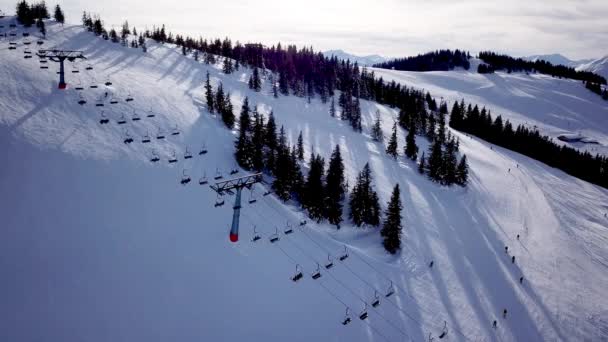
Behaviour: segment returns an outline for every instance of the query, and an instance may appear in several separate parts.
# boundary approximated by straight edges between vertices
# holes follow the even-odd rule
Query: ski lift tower
[[[210,186],[220,196],[226,193],[232,195],[236,190],[236,195],[233,210],[233,216],[230,234],[230,241],[234,242],[238,242],[239,221],[241,204],[241,193],[243,188],[251,189],[253,185],[262,181],[262,174],[259,173],[249,175],[228,180],[220,182]]]
[[[81,51],[63,50],[59,50],[54,49],[50,50],[39,50],[37,56],[41,58],[46,58],[54,62],[58,62],[60,64],[60,68],[59,72],[60,78],[58,86],[59,89],[66,89],[67,84],[65,83],[64,70],[64,62],[66,59],[70,62],[73,62],[78,59],[86,59]]]

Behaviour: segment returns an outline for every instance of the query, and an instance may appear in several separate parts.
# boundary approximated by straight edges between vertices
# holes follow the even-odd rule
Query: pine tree
[[[275,166],[276,162],[276,157],[277,139],[276,126],[273,112],[271,111],[266,125],[265,132],[265,136],[264,141],[266,146],[265,161],[267,170],[273,175],[274,175]]]
[[[332,97],[329,112],[331,117],[336,117],[335,99],[332,95]]]
[[[319,222],[323,219],[324,205],[323,183],[324,169],[324,159],[319,155],[315,155],[314,153],[311,155],[310,168],[306,182],[303,189],[303,207],[307,210],[310,217],[318,222]]]
[[[283,126],[281,126],[277,146],[277,152],[275,170],[274,169],[275,180],[273,181],[272,188],[274,192],[281,200],[286,201],[291,198],[291,183],[290,170],[292,163],[290,150],[286,143],[285,131]]]
[[[216,110],[219,114],[223,114],[225,110],[225,97],[223,89],[223,84],[220,82],[218,85],[216,93],[215,92],[214,106]]]
[[[344,167],[339,146],[337,144],[331,156],[327,172],[325,190],[324,192],[325,196],[325,216],[331,224],[338,225],[342,222],[342,201],[345,192],[344,179]]]
[[[427,163],[428,175],[430,179],[436,182],[441,182],[443,177],[442,173],[443,153],[442,155],[441,143],[439,139],[438,139],[430,145],[429,149],[429,157]]]
[[[251,158],[252,156],[252,145],[251,141],[249,137],[250,125],[250,120],[249,116],[250,110],[248,102],[248,98],[246,97],[243,103],[239,119],[239,136],[236,145],[236,149],[235,156],[237,161],[240,166],[247,170],[249,170],[253,167]]]
[[[468,182],[468,165],[466,157],[466,155],[463,155],[457,167],[456,174],[456,183],[461,186],[466,186]]]
[[[376,120],[373,127],[372,128],[371,135],[373,140],[377,142],[383,142],[384,138],[381,126],[381,122],[380,113],[379,111],[376,111]]]
[[[46,38],[46,29],[44,21],[40,18],[37,19],[36,25],[43,37]]]
[[[65,16],[60,6],[57,4],[55,8],[54,15],[54,19],[59,23],[63,25],[65,22]]]
[[[364,224],[375,226],[379,225],[380,206],[379,206],[377,193],[373,190],[371,169],[367,163],[359,174],[351,195],[349,203],[350,209],[350,214],[349,216],[355,225],[360,227]]]
[[[297,141],[296,150],[295,150],[297,158],[299,161],[303,161],[304,159],[304,155],[303,140],[302,131],[300,131],[298,137]]]
[[[226,126],[231,130],[234,126],[235,120],[235,116],[233,112],[233,106],[231,102],[230,95],[230,93],[227,93],[224,99],[224,110],[221,112],[222,120]]]
[[[223,70],[224,74],[230,74],[233,72],[233,68],[232,61],[230,58],[226,57],[225,59],[224,57]]]
[[[206,73],[205,93],[208,111],[213,114],[215,110],[214,99],[213,89],[210,82],[209,72]]]
[[[274,98],[278,98],[278,88],[277,83],[274,79],[274,77],[272,81],[272,86],[273,96]]]
[[[424,174],[426,167],[426,165],[425,154],[424,151],[421,157],[420,161],[418,165],[418,171],[420,174]]]
[[[386,149],[386,153],[393,157],[395,159],[397,158],[398,154],[397,130],[397,123],[395,122],[393,126],[391,137],[389,141]]]
[[[252,144],[252,166],[254,170],[258,171],[262,171],[264,167],[264,139],[265,135],[264,128],[264,117],[258,113],[257,109],[255,108],[253,118],[254,116],[253,131],[251,140]]]
[[[385,220],[381,232],[381,236],[384,237],[383,244],[385,248],[389,253],[394,254],[400,249],[401,245],[401,230],[402,232],[401,216],[402,204],[401,204],[399,184],[396,184],[394,188],[385,213]]]
[[[255,90],[253,91],[259,92],[261,89],[261,82],[258,68],[254,67],[252,74],[250,77],[248,84],[250,89]]]
[[[418,147],[416,144],[416,142],[414,130],[410,129],[406,137],[406,144],[404,152],[407,158],[412,159],[410,160],[415,160],[417,159]]]
[[[456,141],[450,137],[446,144],[443,157],[442,169],[443,177],[443,184],[448,185],[453,184],[457,182],[457,166],[456,145]]]

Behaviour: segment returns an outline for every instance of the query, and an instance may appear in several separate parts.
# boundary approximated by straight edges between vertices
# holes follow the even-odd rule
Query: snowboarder
[[[493,328],[496,329],[497,327],[497,322],[495,319],[493,322]]]
[[[508,246],[505,246],[505,253],[509,254],[508,253]]]
[[[513,264],[515,261],[515,256],[511,256],[513,257],[511,259]]]
[[[429,265],[429,268],[432,268],[434,264],[434,261],[431,261]]]
[[[506,318],[507,314],[507,309],[505,309],[507,308],[503,309],[503,318]]]
[[[509,174],[510,172],[510,167],[508,170]]]
[[[520,237],[520,234],[517,234],[516,238],[517,238],[518,241]]]
[[[522,275],[519,280],[520,284],[523,284],[524,277]]]

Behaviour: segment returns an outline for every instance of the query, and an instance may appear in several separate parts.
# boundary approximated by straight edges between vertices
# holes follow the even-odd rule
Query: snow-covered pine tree
[[[466,155],[463,155],[457,167],[456,174],[456,183],[461,186],[466,186],[468,182],[468,165],[466,157]]]
[[[224,99],[224,110],[221,112],[222,120],[226,126],[231,130],[234,126],[235,120],[235,116],[233,110],[233,106],[231,102],[230,95],[230,93],[227,93]]]
[[[418,165],[418,172],[423,175],[426,169],[426,162],[425,153],[423,152]]]
[[[210,80],[209,72],[206,73],[205,94],[208,111],[212,114],[215,110],[214,98],[213,89],[211,85]]]
[[[416,142],[414,130],[410,129],[406,137],[406,145],[404,149],[405,156],[410,159],[412,160],[416,160],[417,159],[418,147],[416,144]]]
[[[329,113],[331,117],[335,117],[336,116],[335,99],[332,95],[331,102],[329,112]]]
[[[441,146],[441,142],[438,138],[429,146],[429,155],[427,163],[428,177],[433,181],[437,182],[441,182],[443,177],[442,172],[443,155]]]
[[[218,113],[221,114],[225,111],[225,97],[223,89],[223,84],[220,82],[218,85],[217,90],[215,94],[214,105],[215,108]]]
[[[298,137],[297,143],[296,150],[297,159],[301,161],[305,160],[304,159],[304,155],[303,140],[302,131],[300,131]]]
[[[369,164],[366,164],[358,176],[349,200],[350,212],[349,216],[355,225],[361,227],[364,223],[376,227],[379,223],[380,208],[377,194],[373,188],[372,181],[373,181],[371,171]]]
[[[381,122],[380,113],[379,111],[376,111],[376,120],[372,128],[371,132],[371,136],[374,141],[379,142],[383,142],[384,138],[381,126]]]
[[[324,159],[319,155],[315,155],[314,152],[311,156],[309,173],[303,188],[303,206],[308,212],[310,218],[319,222],[323,219],[324,205],[324,189],[323,185],[324,169]]]
[[[399,184],[396,184],[393,190],[385,212],[385,219],[380,233],[383,238],[384,236],[383,244],[385,248],[389,253],[394,254],[401,248],[401,234],[402,230],[401,215],[402,206],[400,196],[400,191]]]
[[[253,119],[254,119],[252,132],[253,131],[251,140],[252,144],[252,165],[253,169],[259,172],[263,170],[264,166],[264,140],[265,134],[264,119],[263,115],[258,113],[257,109],[254,109]]]
[[[386,149],[386,153],[393,157],[395,159],[396,159],[398,155],[398,151],[397,130],[397,124],[398,123],[394,122],[392,133],[390,138]]]
[[[344,178],[344,167],[339,145],[336,145],[330,159],[326,177],[326,182],[324,194],[325,194],[325,216],[331,224],[338,225],[342,222],[342,201],[345,193]]]
[[[55,7],[54,14],[54,19],[59,23],[63,25],[65,22],[65,16],[59,4],[58,3]]]

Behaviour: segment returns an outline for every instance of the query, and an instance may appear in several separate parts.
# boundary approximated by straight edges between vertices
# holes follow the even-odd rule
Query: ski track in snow
[[[608,333],[607,300],[608,274],[606,200],[608,192],[531,159],[456,132],[470,165],[470,184],[466,189],[441,187],[418,175],[415,164],[400,157],[396,162],[384,154],[384,146],[350,129],[347,123],[328,116],[328,105],[292,96],[274,99],[267,83],[260,94],[247,89],[248,70],[243,68],[231,75],[222,75],[220,65],[207,65],[182,56],[178,48],[150,43],[148,54],[95,38],[78,26],[49,24],[45,48],[82,49],[88,60],[78,64],[79,74],[67,73],[68,90],[56,90],[56,65],[41,71],[36,58],[22,59],[23,46],[9,52],[7,40],[0,40],[0,79],[4,80],[0,100],[0,138],[3,166],[0,170],[0,206],[4,223],[0,233],[0,321],[0,339],[10,341],[56,340],[71,341],[261,340],[326,341],[419,341],[438,336],[447,320],[450,340],[455,341],[606,341]],[[383,208],[396,181],[401,184],[404,209],[403,251],[396,256],[385,255],[377,229],[357,230],[344,223],[340,231],[324,223],[297,227],[306,215],[291,203],[285,205],[272,196],[262,197],[263,187],[257,185],[258,202],[241,209],[241,240],[235,245],[228,242],[232,198],[227,197],[224,207],[214,208],[215,194],[197,181],[205,173],[211,181],[218,167],[225,176],[234,165],[233,144],[235,135],[205,109],[202,83],[208,70],[215,87],[220,81],[231,94],[236,115],[245,95],[266,116],[273,109],[278,125],[284,125],[291,143],[303,131],[307,159],[313,149],[328,159],[334,145],[340,144],[350,185],[366,161],[371,165]],[[535,124],[548,134],[579,132],[600,142],[599,151],[605,153],[607,104],[575,82],[538,75],[509,74],[481,75],[466,71],[419,73],[374,70],[380,76],[430,91],[435,97],[477,103],[517,123]],[[388,136],[397,110],[363,100],[362,104],[364,132],[368,131],[378,109],[381,113],[383,129]],[[387,289],[392,279],[397,293],[369,311],[369,318],[362,322],[357,316],[366,300]],[[331,254],[335,260],[346,244],[351,256],[313,281],[309,274]],[[100,108],[93,103],[107,91],[121,103],[102,107],[111,123],[99,126]],[[74,84],[102,83],[109,78],[113,85],[81,91],[88,103],[80,107]],[[304,280],[294,284],[290,279],[297,263],[303,268]],[[122,114],[129,120],[136,112],[143,120],[116,125]],[[193,181],[187,186],[178,185],[184,169]],[[354,322],[341,326],[346,304]],[[288,220],[296,229],[290,236],[280,233]],[[274,245],[267,240],[277,227],[281,240]],[[148,161],[154,148],[162,159],[157,165]],[[263,240],[250,243],[254,224]],[[135,141],[129,145],[122,143],[126,128]],[[160,128],[167,134],[166,142],[153,139]],[[166,163],[173,150],[179,158],[177,165]],[[153,137],[150,146],[139,141],[147,132]],[[183,160],[186,147],[194,154],[194,159]],[[196,155],[204,142],[210,153]],[[400,153],[406,132],[399,129]],[[418,137],[421,152],[429,143]],[[496,331],[490,326],[495,318],[499,322]],[[181,135],[169,134],[176,125]],[[89,62],[95,67],[91,72],[84,69]],[[507,319],[502,318],[503,307],[508,309]],[[136,101],[123,101],[129,93]],[[157,117],[144,117],[151,109]]]

